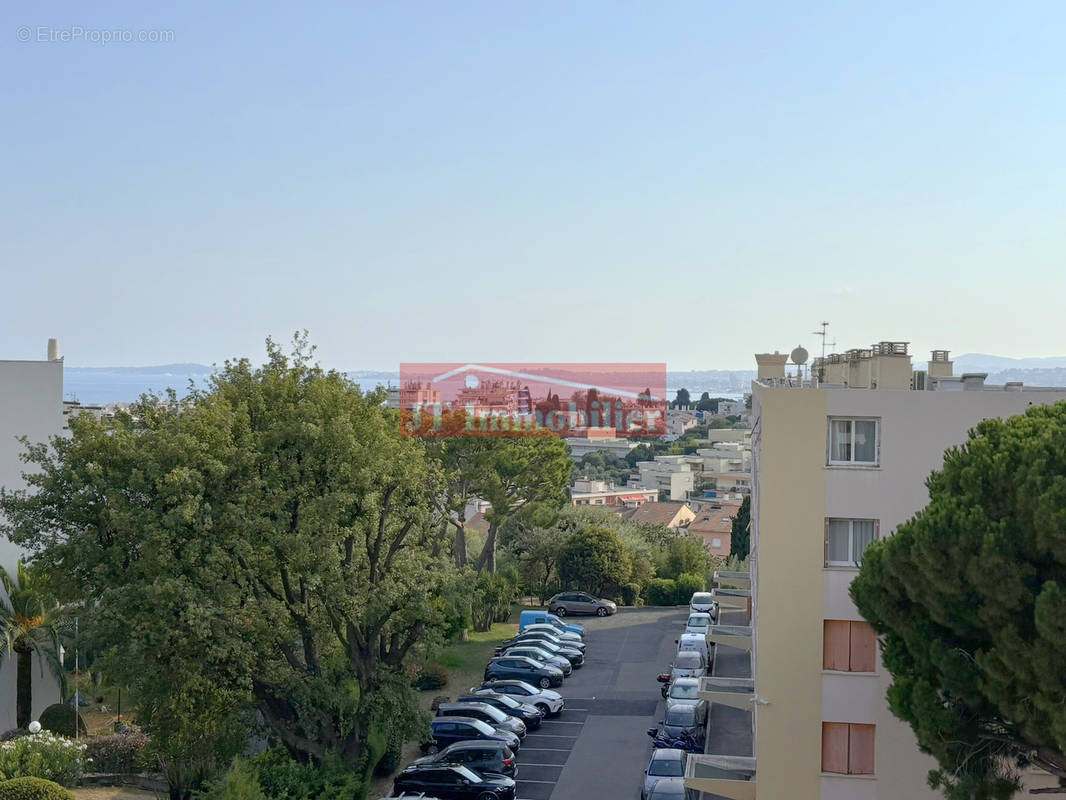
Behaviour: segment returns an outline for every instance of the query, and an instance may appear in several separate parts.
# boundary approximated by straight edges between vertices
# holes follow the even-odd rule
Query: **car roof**
[[[436,717],[431,720],[431,724],[446,723],[450,724],[457,723],[464,723],[475,724],[473,723],[488,724],[481,720],[473,717],[453,716],[446,717]]]
[[[694,685],[698,686],[700,683],[700,679],[695,677],[689,677],[679,677],[673,680],[672,685]]]
[[[490,748],[503,749],[507,747],[506,743],[496,740],[463,740],[450,745],[442,752],[451,752],[455,750],[478,748],[479,749]]]
[[[438,704],[438,710],[442,708],[493,708],[489,704],[479,701],[455,701],[451,702]]]
[[[685,751],[675,748],[653,749],[651,758],[653,761],[664,760],[683,760],[685,756]]]

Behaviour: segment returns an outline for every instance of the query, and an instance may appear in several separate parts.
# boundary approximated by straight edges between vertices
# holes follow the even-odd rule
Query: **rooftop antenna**
[[[827,346],[831,348],[835,348],[837,344],[835,340],[831,342],[827,342],[828,336],[827,331],[829,324],[827,320],[820,323],[821,330],[812,332],[813,335],[820,336],[822,340],[821,357],[819,364],[819,372],[818,379],[820,383],[824,377],[824,366]]]

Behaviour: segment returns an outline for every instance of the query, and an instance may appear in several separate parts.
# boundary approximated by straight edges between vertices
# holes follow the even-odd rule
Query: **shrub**
[[[30,734],[0,744],[0,777],[7,779],[27,777],[41,778],[65,785],[71,785],[84,773],[86,744],[66,739],[47,731]]]
[[[626,583],[620,587],[622,602],[624,605],[631,606],[635,604],[640,594],[640,585],[636,583]]]
[[[273,800],[350,800],[354,797],[362,797],[365,790],[361,778],[344,765],[340,760],[334,757],[328,757],[319,765],[310,764],[306,765],[295,761],[282,748],[275,748],[258,755],[248,761],[258,770],[259,782],[265,796]]]
[[[399,767],[402,761],[403,737],[391,729],[385,732],[386,741],[384,754],[375,766],[374,773],[375,777],[382,777],[393,774]]]
[[[29,734],[28,730],[24,728],[14,728],[0,733],[0,742],[9,741]]]
[[[429,663],[424,666],[417,676],[413,684],[415,688],[422,690],[432,690],[439,689],[446,685],[448,678],[448,673],[443,666],[433,663]]]
[[[677,584],[673,579],[657,578],[651,581],[646,588],[645,593],[645,600],[647,605],[656,606],[669,606],[676,605],[677,601]]]
[[[258,769],[246,760],[235,758],[229,769],[216,781],[209,791],[203,794],[211,800],[267,800],[260,783]]]
[[[86,731],[85,725],[80,715],[72,706],[60,702],[47,707],[40,716],[39,721],[43,729],[64,736],[72,738],[78,733],[84,735]]]
[[[40,778],[32,777],[21,777],[0,782],[0,800],[74,800],[74,796],[60,785],[54,782]]]
[[[688,602],[694,593],[704,591],[706,587],[705,579],[699,575],[691,573],[683,573],[677,577],[676,581],[677,603],[684,604]]]
[[[133,733],[94,737],[87,740],[86,755],[90,762],[89,767],[92,772],[105,773],[133,773],[139,771],[143,765],[144,752],[148,743],[148,737],[140,733]]]

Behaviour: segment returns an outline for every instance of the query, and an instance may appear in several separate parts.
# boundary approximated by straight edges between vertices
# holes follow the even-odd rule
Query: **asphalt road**
[[[594,800],[637,797],[651,751],[650,740],[645,731],[661,720],[664,709],[655,677],[671,662],[677,639],[687,615],[687,606],[667,609],[623,609],[608,619],[581,617],[573,621],[585,625],[588,648],[584,667],[574,671],[559,690],[566,700],[564,711],[558,718],[546,720],[538,731],[528,734],[519,753],[518,799],[523,800]]]

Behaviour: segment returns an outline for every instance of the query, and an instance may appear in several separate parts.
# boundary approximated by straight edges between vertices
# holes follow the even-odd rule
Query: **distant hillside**
[[[1013,358],[984,354],[974,354],[970,353],[959,356],[953,359],[955,373],[960,374],[964,372],[997,372],[1001,371],[1034,369],[1039,370],[1066,368],[1066,356],[1039,358]]]
[[[159,375],[163,374],[184,375],[207,375],[215,371],[213,367],[201,364],[191,363],[175,363],[171,364],[150,366],[81,367],[65,366],[64,371],[68,374],[84,373],[88,374],[97,373],[124,374],[148,374]]]
[[[986,381],[986,385],[1000,385],[1012,381],[1021,381],[1027,386],[1066,387],[1066,367],[1054,367],[1052,368],[1028,369],[1009,369],[993,372],[989,371]],[[963,374],[956,367],[955,374]],[[983,370],[965,370],[969,371],[985,371]]]

